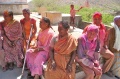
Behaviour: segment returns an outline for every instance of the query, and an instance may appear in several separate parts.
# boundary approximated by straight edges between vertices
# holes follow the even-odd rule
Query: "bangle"
[[[108,49],[108,46],[106,45],[102,47],[106,48],[104,49]]]
[[[52,64],[56,63],[54,62],[56,61],[52,60]]]
[[[38,48],[38,51],[40,51],[40,48]]]
[[[70,64],[67,66],[72,67]]]

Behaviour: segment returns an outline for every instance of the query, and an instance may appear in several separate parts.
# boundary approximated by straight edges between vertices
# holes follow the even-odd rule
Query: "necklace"
[[[10,26],[9,25],[14,23],[16,21],[14,20],[11,21],[7,23],[6,22],[6,26]]]

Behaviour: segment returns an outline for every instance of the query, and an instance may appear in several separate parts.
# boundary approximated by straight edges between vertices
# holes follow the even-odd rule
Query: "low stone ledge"
[[[42,13],[42,17],[48,17],[50,20],[52,25],[54,25],[58,24],[58,22],[62,20],[62,13],[55,11],[44,11],[46,12]]]
[[[75,26],[78,26],[76,27],[80,26],[80,24],[82,20],[81,15],[75,15]],[[62,14],[62,20],[65,20],[69,22],[70,24],[70,14]]]

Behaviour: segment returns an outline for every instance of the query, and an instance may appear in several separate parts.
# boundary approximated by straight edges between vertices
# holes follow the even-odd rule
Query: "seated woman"
[[[5,52],[3,46],[3,32],[2,27],[0,22],[0,65],[2,66],[2,70],[4,71],[8,70],[7,69],[5,61]]]
[[[57,36],[53,37],[53,38],[50,45],[50,58],[48,62],[47,67],[48,67],[45,73],[45,79],[75,79],[75,71],[76,65],[74,60],[76,53],[75,51],[77,46],[77,41],[72,35],[68,33],[68,31],[70,27],[68,24],[68,22],[64,21],[60,21],[62,22],[59,22],[58,26],[58,30],[59,34]]]
[[[22,47],[23,46],[22,29],[21,24],[16,20],[14,20],[13,13],[12,11],[4,11],[3,15],[4,19],[1,23],[4,33],[3,36],[4,41],[3,39],[3,47],[5,51],[5,61],[8,65],[10,70],[11,69],[12,70],[14,66],[14,63],[18,64],[17,65],[17,67],[22,67],[23,52]]]
[[[34,79],[39,79],[40,75],[41,76],[43,72],[42,73],[43,69],[43,65],[47,60],[49,56],[49,46],[51,39],[54,35],[54,32],[52,28],[51,30],[50,21],[48,18],[42,17],[42,19],[40,21],[40,27],[41,29],[38,35],[37,46],[36,47],[32,47],[32,48],[27,50],[27,57],[26,55],[27,59],[27,66],[29,70],[30,68],[31,75],[34,76]]]
[[[78,46],[77,50],[78,58],[77,56],[76,60],[82,68],[86,75],[84,79],[94,79],[95,76],[95,79],[100,79],[102,74],[102,70],[99,63],[99,53],[98,53],[100,45],[99,47],[99,41],[97,37],[98,37],[98,33],[99,31],[97,26],[92,24],[90,26],[89,24],[87,31],[81,35],[78,39]]]

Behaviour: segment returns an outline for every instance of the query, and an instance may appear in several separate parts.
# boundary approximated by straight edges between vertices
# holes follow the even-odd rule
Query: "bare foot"
[[[100,69],[97,67],[93,67],[93,69],[96,75],[101,75],[102,73],[102,69]]]

